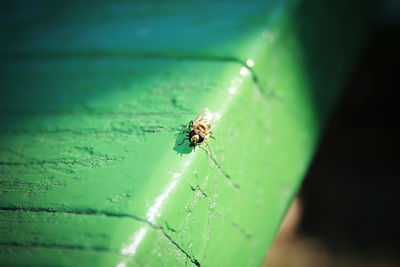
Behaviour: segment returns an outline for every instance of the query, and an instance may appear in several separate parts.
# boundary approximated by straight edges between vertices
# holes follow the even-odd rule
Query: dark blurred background
[[[264,263],[264,267],[281,266],[374,266],[400,266],[400,231],[399,198],[400,182],[399,167],[400,137],[397,130],[399,122],[399,86],[400,38],[399,1],[387,1],[385,9],[369,41],[362,52],[346,84],[341,98],[326,129],[305,180],[286,217],[278,235]]]

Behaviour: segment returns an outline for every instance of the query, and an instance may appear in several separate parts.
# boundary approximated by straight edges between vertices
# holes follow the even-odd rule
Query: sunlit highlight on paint
[[[212,122],[214,118],[214,114],[207,108],[204,108],[200,111],[199,116],[203,118],[204,118],[209,121]]]
[[[183,163],[183,167],[180,173],[176,172],[172,174],[172,180],[166,188],[155,200],[152,206],[148,210],[146,214],[147,219],[149,223],[153,224],[155,222],[155,218],[159,215],[159,211],[165,201],[181,179],[182,175],[190,164],[195,154],[196,153],[192,153],[187,160]],[[134,236],[134,240],[129,246],[122,249],[122,254],[125,255],[132,256],[136,254],[138,248],[144,239],[150,226],[142,226],[139,230]],[[218,112],[212,113],[206,108],[203,115],[207,118],[213,118],[218,121],[222,116],[228,107],[230,101],[234,98],[229,97],[227,101],[219,108]],[[244,78],[239,76],[231,80],[231,87],[229,87],[228,91],[230,95],[236,94]],[[239,72],[241,76],[249,75],[250,71],[247,67],[242,67]],[[254,66],[254,60],[248,59],[246,63],[248,67]],[[125,267],[126,263],[122,262],[116,266],[119,267]]]
[[[246,65],[251,68],[252,67],[253,67],[255,63],[254,62],[252,59],[248,59],[246,62]]]
[[[168,197],[171,192],[176,186],[182,176],[182,175],[190,164],[193,158],[193,153],[184,163],[181,173],[174,172],[172,176],[172,181],[164,191],[162,194],[157,197],[153,205],[149,209],[146,215],[148,222],[154,223],[155,219],[159,214],[158,213],[161,207],[164,202]],[[122,249],[121,253],[124,255],[128,255],[130,256],[135,255],[139,246],[143,240],[148,230],[148,226],[144,226],[139,229],[139,231],[135,234],[133,242],[129,246]],[[125,267],[126,263],[122,262],[117,265],[117,267]]]
[[[243,76],[247,75],[248,73],[249,75],[249,71],[246,67],[242,67],[240,70],[240,74]]]
[[[135,238],[132,244],[128,247],[123,249],[122,252],[123,255],[134,255],[136,252],[137,248],[142,241],[145,235],[146,235],[147,229],[144,227],[142,227],[139,231],[135,237]]]
[[[173,180],[172,182],[164,192],[158,197],[157,198],[154,204],[149,209],[146,215],[148,219],[149,222],[153,223],[154,221],[155,216],[157,215],[158,211],[160,208],[165,199],[166,199],[172,190],[176,185],[178,181],[181,176],[182,175],[178,173],[174,173],[173,176]]]

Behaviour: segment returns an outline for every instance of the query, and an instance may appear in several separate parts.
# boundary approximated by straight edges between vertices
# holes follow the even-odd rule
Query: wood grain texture
[[[5,265],[98,266],[181,266],[190,264],[208,266],[253,266],[261,263],[291,199],[296,192],[314,151],[323,122],[333,105],[345,73],[341,69],[349,66],[351,59],[339,61],[337,76],[331,81],[326,108],[315,105],[313,95],[315,84],[309,78],[302,47],[290,18],[303,17],[300,1],[253,1],[244,3],[231,1],[196,3],[169,2],[137,3],[125,1],[99,1],[94,4],[78,2],[28,2],[21,3],[9,2],[2,12],[2,25],[5,30],[0,35],[1,72],[2,88],[0,95],[0,234],[0,262]],[[220,117],[212,128],[217,140],[210,140],[210,154],[200,148],[194,151],[186,144],[178,146],[183,137],[176,134],[205,107]],[[248,58],[254,59],[255,67],[245,66]]]

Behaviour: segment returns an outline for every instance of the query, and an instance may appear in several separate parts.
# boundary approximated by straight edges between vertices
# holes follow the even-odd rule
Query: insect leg
[[[186,126],[182,132],[175,133],[177,134],[181,134],[185,133],[186,130],[190,128],[187,126]]]
[[[193,125],[193,121],[191,120],[188,125],[189,126],[186,126],[182,132],[175,133],[178,134],[182,134],[187,130],[189,130],[190,132],[190,130]]]
[[[181,145],[186,141],[186,137],[189,137],[190,136],[186,135],[182,142],[179,144],[177,145]]]
[[[213,132],[211,131],[209,131],[209,137],[214,139],[215,141],[216,139],[213,135],[212,137]]]
[[[205,145],[204,149],[207,151],[208,155],[210,155],[210,153],[208,149],[209,147],[208,142],[204,141]]]

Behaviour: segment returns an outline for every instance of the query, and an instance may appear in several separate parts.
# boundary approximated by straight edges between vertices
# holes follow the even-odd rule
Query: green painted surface
[[[313,24],[302,2],[281,1],[227,2],[192,4],[180,2],[137,4],[125,1],[98,1],[95,6],[78,2],[34,4],[28,1],[23,9],[11,3],[2,11],[2,25],[7,26],[0,36],[2,90],[0,94],[0,172],[1,180],[0,203],[0,263],[9,265],[115,266],[119,265],[170,266],[192,264],[207,266],[249,266],[260,265],[284,214],[303,177],[312,156],[321,129],[351,62],[352,57],[324,56],[324,49],[314,50],[312,56],[323,59],[307,66],[309,46],[318,44],[318,40],[311,38],[303,40],[297,35],[296,23],[313,29],[312,34],[326,26]],[[182,137],[174,135],[204,107],[221,116],[212,129],[217,140],[210,140],[211,155],[201,149],[191,150],[187,145],[177,146]],[[360,35],[350,39],[343,38],[347,32],[329,30],[332,39],[344,41],[331,45],[353,54],[366,27],[363,16],[353,17]],[[329,59],[336,59],[334,66],[318,72],[314,69]],[[253,72],[243,66],[249,57],[255,61]],[[331,11],[331,18],[338,14],[321,4],[316,11]],[[329,94],[324,98],[314,92],[326,89]]]

